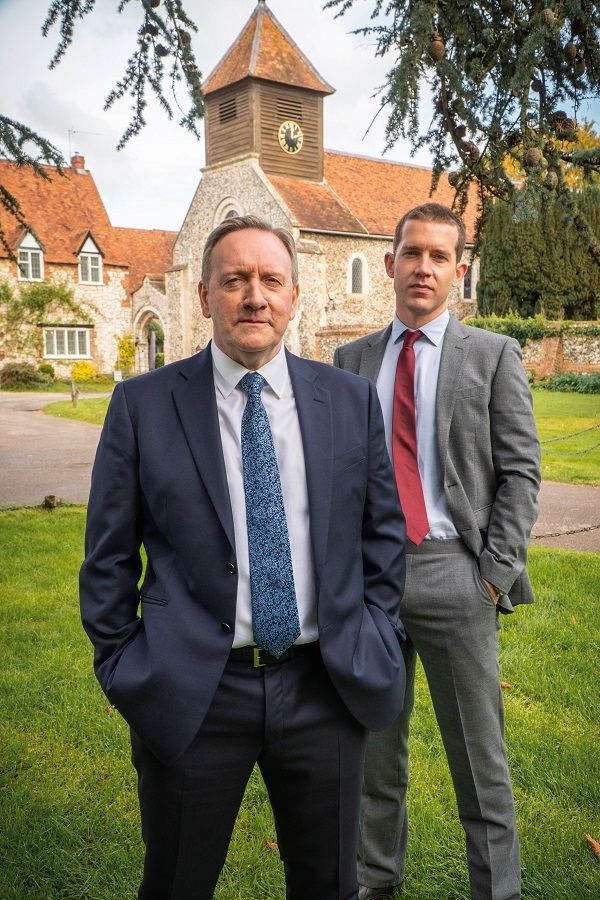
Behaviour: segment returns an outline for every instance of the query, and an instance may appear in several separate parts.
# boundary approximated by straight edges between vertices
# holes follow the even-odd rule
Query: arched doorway
[[[134,324],[134,335],[136,347],[136,371],[141,373],[161,367],[164,363],[164,348],[165,338],[164,327],[161,317],[154,309],[143,309],[138,315]]]

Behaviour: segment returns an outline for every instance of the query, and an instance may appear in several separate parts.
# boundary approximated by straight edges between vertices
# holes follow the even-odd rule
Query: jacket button
[[[235,563],[228,563],[226,567],[227,572],[230,574],[236,574],[237,570]]]
[[[226,622],[222,622],[221,625],[222,629],[227,633],[231,633],[232,629],[231,625],[230,624]]]

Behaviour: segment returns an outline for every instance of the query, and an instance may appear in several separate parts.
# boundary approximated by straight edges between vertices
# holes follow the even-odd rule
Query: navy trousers
[[[283,664],[255,669],[245,663],[229,661],[207,715],[192,745],[174,765],[164,766],[133,733],[132,756],[137,772],[143,836],[146,848],[143,880],[138,894],[139,900],[211,900],[226,854],[246,785],[255,763],[260,767],[273,809],[280,854],[284,865],[287,900],[354,900],[357,896],[356,855],[358,821],[366,732],[348,712],[331,683],[316,643]]]

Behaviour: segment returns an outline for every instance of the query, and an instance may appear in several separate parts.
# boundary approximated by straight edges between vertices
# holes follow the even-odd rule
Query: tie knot
[[[412,349],[415,342],[422,336],[421,330],[411,331],[406,330],[404,333],[403,345],[403,349],[407,350]]]
[[[266,383],[265,377],[256,372],[247,372],[239,382],[239,386],[250,396],[255,398],[260,397],[261,392]]]

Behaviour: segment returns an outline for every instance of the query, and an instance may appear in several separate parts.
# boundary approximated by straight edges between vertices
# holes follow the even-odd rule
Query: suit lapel
[[[449,432],[457,390],[460,382],[460,376],[469,353],[469,331],[463,327],[454,318],[450,318],[443,341],[437,385],[436,402],[436,420],[438,449],[441,465],[445,469],[447,455]]]
[[[310,517],[310,534],[318,586],[319,574],[326,554],[331,502],[333,446],[331,399],[329,392],[320,387],[317,371],[305,360],[287,353],[288,367],[294,393],[303,443]]]
[[[180,384],[173,391],[173,397],[184,433],[196,466],[208,494],[232,547],[235,548],[235,538],[232,514],[217,411],[210,344],[205,350],[191,358],[180,372],[182,379]]]
[[[374,382],[376,381],[380,370],[383,358],[392,328],[391,324],[383,330],[374,334],[368,346],[362,352],[360,359],[358,374],[368,378]]]

